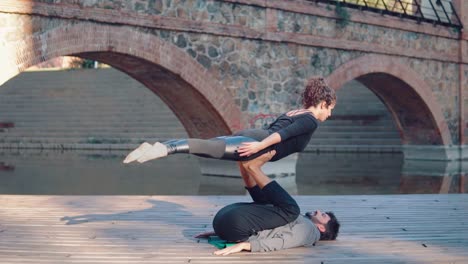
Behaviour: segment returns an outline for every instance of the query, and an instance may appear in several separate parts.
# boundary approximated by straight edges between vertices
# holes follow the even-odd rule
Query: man
[[[255,159],[238,163],[246,187],[254,202],[250,203],[235,203],[222,208],[216,215],[213,221],[214,232],[206,232],[195,236],[199,238],[208,237],[212,235],[217,235],[222,239],[232,242],[239,242],[233,246],[213,252],[217,255],[227,255],[241,251],[264,252],[304,246],[312,246],[319,240],[335,240],[338,234],[340,225],[332,212],[323,213],[318,210],[313,212],[308,212],[304,215],[300,215],[300,210],[296,202],[279,184],[272,180],[261,171],[261,166],[275,155],[275,151],[273,150]]]

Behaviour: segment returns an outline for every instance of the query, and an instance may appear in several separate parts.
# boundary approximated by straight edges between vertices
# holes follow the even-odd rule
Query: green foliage
[[[320,59],[318,55],[319,54],[314,54],[311,59],[311,65],[315,68],[316,68],[320,67],[321,63]]]
[[[128,139],[116,138],[118,139],[99,137],[88,137],[84,143],[89,144],[126,144],[130,143],[130,140]]]
[[[94,60],[83,59],[78,57],[76,57],[71,61],[69,66],[71,70],[76,69],[90,69],[94,68]]]
[[[94,68],[94,61],[92,60],[85,59],[82,61],[81,68],[88,69]]]
[[[459,34],[462,32],[461,28],[459,27],[454,26],[453,28],[452,26],[452,31]]]
[[[342,28],[346,27],[349,23],[350,19],[350,15],[348,11],[343,5],[340,1],[336,3],[335,12],[338,18],[337,23],[340,28]]]

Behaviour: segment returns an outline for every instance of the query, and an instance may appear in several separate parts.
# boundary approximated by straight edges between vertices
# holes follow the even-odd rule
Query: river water
[[[241,179],[236,171],[235,163],[209,160],[185,154],[175,155],[142,164],[123,164],[122,161],[128,151],[56,151],[34,150],[0,150],[0,194],[69,195],[240,195],[245,194]],[[416,161],[404,160],[400,153],[300,153],[297,158],[286,164],[277,163],[275,169],[266,174],[274,178],[292,194],[305,195],[413,194],[432,193],[467,193],[468,184],[462,172],[467,170],[458,162]],[[218,174],[209,173],[211,167],[217,167]]]

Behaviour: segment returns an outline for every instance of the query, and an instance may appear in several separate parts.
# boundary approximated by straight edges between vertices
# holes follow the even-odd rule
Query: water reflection
[[[297,165],[297,182],[299,193],[318,194],[390,194],[399,193],[400,178],[403,164],[403,156],[399,154],[352,153],[326,153],[322,154],[302,153]]]
[[[466,187],[467,185],[465,179],[468,174],[464,173],[468,171],[468,164],[465,162],[454,161],[448,162],[441,161],[405,160],[402,172],[400,189],[400,193],[466,193],[468,189]]]
[[[19,151],[4,150],[0,152],[0,194],[18,194],[117,195],[237,195],[246,194],[237,170],[236,163],[197,158],[189,155],[176,155],[157,161],[140,164],[125,165],[120,162],[128,151],[57,151],[23,150]],[[468,171],[467,165],[462,162],[420,161],[404,160],[401,154],[360,153],[302,153],[279,162],[271,163],[265,169],[266,173],[277,180],[292,194],[307,195],[372,194],[450,193],[466,193],[468,184],[462,172]]]
[[[0,153],[0,162],[14,166],[14,170],[0,171],[0,193],[5,194],[68,194],[72,195],[105,194],[140,194],[144,195],[157,194],[180,195],[196,195],[198,192],[201,174],[198,168],[198,160],[191,156],[174,156],[164,160],[164,162],[151,162],[133,166],[123,165],[121,161],[126,152],[67,151],[63,152],[53,151],[21,151],[21,152]]]

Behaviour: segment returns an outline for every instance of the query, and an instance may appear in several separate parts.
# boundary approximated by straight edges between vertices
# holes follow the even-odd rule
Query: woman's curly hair
[[[325,81],[323,77],[312,77],[308,82],[302,94],[302,103],[304,108],[308,108],[312,106],[316,106],[322,101],[326,102],[327,107],[331,105],[336,103],[337,98],[334,89],[330,88]]]

